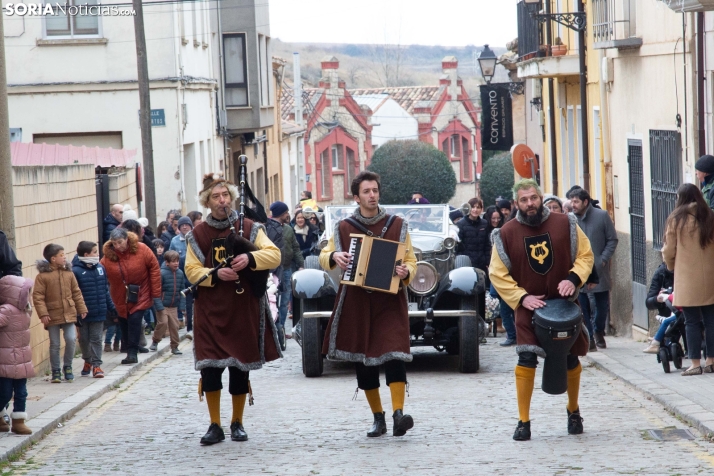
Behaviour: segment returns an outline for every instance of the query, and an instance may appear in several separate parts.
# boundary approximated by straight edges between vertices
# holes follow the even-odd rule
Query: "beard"
[[[541,206],[537,208],[536,213],[532,215],[528,215],[528,211],[533,209],[529,209],[524,212],[519,209],[519,211],[523,219],[524,223],[530,226],[539,226],[542,222],[543,217],[544,213],[543,206],[542,204]]]

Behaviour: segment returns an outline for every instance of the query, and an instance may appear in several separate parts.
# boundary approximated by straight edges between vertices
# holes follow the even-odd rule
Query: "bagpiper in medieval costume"
[[[195,368],[201,372],[199,395],[205,394],[211,423],[207,432],[201,439],[201,444],[209,446],[225,439],[220,417],[221,377],[226,367],[229,371],[229,392],[232,397],[231,440],[244,442],[248,437],[243,426],[243,413],[247,396],[250,392],[249,371],[261,368],[263,364],[281,357],[274,323],[271,318],[264,287],[260,288],[250,277],[251,272],[271,269],[280,265],[281,257],[280,251],[268,238],[262,225],[246,217],[243,223],[243,235],[252,245],[253,252],[236,253],[229,266],[223,267],[200,283],[195,299],[194,344]],[[189,281],[196,283],[224,260],[235,237],[232,227],[238,216],[229,208],[240,193],[235,185],[217,176],[210,174],[203,178],[204,187],[200,194],[200,204],[212,211],[205,220],[187,235],[187,253],[185,269]]]
[[[407,251],[403,264],[395,267],[395,272],[401,279],[400,290],[396,295],[378,292],[371,292],[356,286],[340,285],[334,309],[326,330],[323,351],[329,359],[355,362],[358,388],[364,391],[375,420],[367,437],[378,437],[386,433],[387,428],[379,391],[379,366],[384,364],[387,384],[391,394],[394,426],[393,436],[403,436],[414,424],[411,416],[403,413],[407,379],[405,362],[411,362],[408,308],[406,289],[416,270],[416,259],[408,232],[407,223],[399,217],[387,215],[384,209],[379,207],[380,181],[379,175],[365,170],[356,176],[351,185],[351,192],[359,207],[351,217],[338,221],[335,225],[334,233],[320,255],[320,265],[326,269],[333,269],[336,265],[345,271],[352,256],[348,252],[351,233],[365,234],[365,229],[375,236],[405,243]]]

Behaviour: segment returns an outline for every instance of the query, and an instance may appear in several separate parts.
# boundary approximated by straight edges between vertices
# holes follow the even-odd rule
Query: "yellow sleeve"
[[[505,301],[508,306],[515,310],[520,306],[520,303],[524,296],[528,294],[525,289],[519,286],[512,276],[500,257],[495,246],[493,246],[489,270],[489,275],[491,282],[501,298]]]
[[[334,238],[334,234],[328,241],[327,245],[322,249],[319,256],[319,260],[320,264],[323,269],[328,270],[334,269],[336,265],[330,266],[330,258],[331,254],[335,251]]]
[[[666,231],[665,242],[662,251],[663,259],[669,271],[674,271],[675,265],[676,256],[677,248],[677,234],[673,227],[668,227]]]
[[[260,229],[257,234],[254,243],[258,248],[259,251],[251,252],[256,264],[255,268],[250,268],[255,271],[260,270],[265,270],[277,268],[281,263],[281,252],[267,236],[263,229]]]
[[[193,251],[192,247],[189,244],[186,248],[187,251],[184,270],[187,278],[191,283],[195,283],[210,271],[210,268],[206,268],[198,259]],[[209,276],[206,280],[199,285],[201,286],[213,287],[212,276]]]
[[[406,254],[404,259],[403,264],[407,266],[409,273],[408,277],[402,281],[405,286],[410,284],[414,277],[416,272],[417,265],[417,261],[416,256],[414,252],[409,233],[407,232],[405,240],[406,249]]]
[[[577,274],[581,281],[581,286],[584,285],[592,272],[594,263],[594,255],[592,251],[591,245],[589,240],[579,226],[577,226],[578,242],[578,252],[570,272]]]

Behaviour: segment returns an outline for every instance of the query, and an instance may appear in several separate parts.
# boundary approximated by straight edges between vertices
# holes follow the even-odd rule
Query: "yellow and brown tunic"
[[[584,284],[591,272],[594,259],[589,240],[578,225],[576,216],[554,213],[545,208],[540,225],[531,226],[523,222],[520,215],[492,233],[493,247],[489,271],[490,278],[499,295],[515,312],[517,340],[516,352],[533,352],[542,357],[546,356],[535,335],[532,322],[533,311],[526,310],[521,304],[526,295],[546,296],[542,299],[562,299],[557,289],[560,282],[569,278],[577,288]],[[589,346],[589,339],[583,325],[583,331],[571,350],[572,355],[585,356]]]
[[[257,298],[252,291],[249,279],[241,279],[245,292],[236,294],[236,284],[209,277],[200,286],[194,302],[194,349],[196,370],[211,367],[219,368],[236,367],[244,371],[259,369],[265,363],[281,357],[275,325],[270,313],[265,296]],[[223,259],[221,253],[225,253],[225,239],[231,232],[228,221],[213,220],[210,216],[187,235],[187,252],[185,270],[188,281],[196,282]],[[245,218],[244,228],[245,234],[257,246],[258,251],[250,253],[250,270],[266,270],[279,266],[281,259],[280,250],[269,240],[262,225]],[[247,267],[239,275],[251,272]]]

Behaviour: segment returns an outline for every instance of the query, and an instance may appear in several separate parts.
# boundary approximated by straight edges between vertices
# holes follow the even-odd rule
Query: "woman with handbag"
[[[144,311],[152,307],[153,300],[161,297],[161,279],[160,270],[157,259],[149,248],[138,240],[137,235],[122,228],[117,228],[111,232],[109,241],[103,246],[104,256],[101,263],[105,268],[110,285],[110,294],[119,315],[119,322],[122,332],[122,348],[126,350],[127,356],[121,364],[133,364],[138,362],[137,353],[145,350],[138,347],[141,336],[141,327]]]

